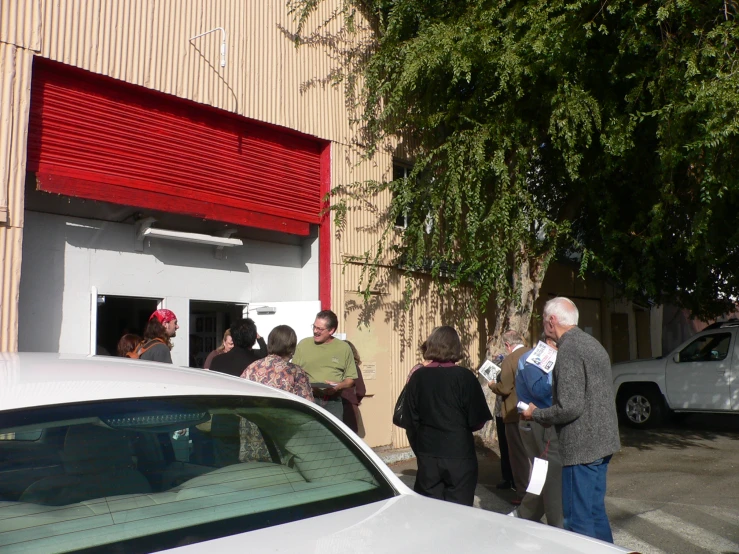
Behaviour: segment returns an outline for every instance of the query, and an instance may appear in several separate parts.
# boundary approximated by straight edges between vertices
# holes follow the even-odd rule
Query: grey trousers
[[[543,458],[549,461],[546,479],[541,495],[526,493],[518,510],[518,517],[538,522],[546,513],[548,525],[563,528],[562,481],[562,466],[559,453],[558,439],[554,427],[545,428],[541,424],[531,421],[520,421],[519,426],[519,433],[527,454],[533,466],[533,457]]]
[[[323,400],[319,398],[314,398],[314,403],[322,407],[338,418],[338,419],[343,421],[343,405],[340,395],[337,400]]]
[[[528,486],[531,468],[531,465],[521,438],[519,430],[519,422],[513,423],[505,423],[506,435],[510,463],[518,498],[523,499]]]

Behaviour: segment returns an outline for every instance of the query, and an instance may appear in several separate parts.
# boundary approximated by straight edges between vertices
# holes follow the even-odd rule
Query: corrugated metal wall
[[[0,42],[35,51],[40,51],[42,21],[41,17],[42,7],[42,0],[0,0]]]
[[[295,26],[283,0],[248,2],[241,0],[60,0],[45,3],[42,56],[47,58],[230,111],[252,118],[288,127],[326,139],[344,141],[349,135],[342,88],[305,87],[307,83],[330,76],[335,61],[324,51],[308,47],[297,50],[289,37]],[[220,66],[221,31],[193,40],[188,39],[221,26],[226,32],[227,52],[225,69]],[[331,7],[329,2],[322,4],[314,19],[321,22],[330,16]]]
[[[395,270],[384,267],[378,270],[377,284],[373,289],[371,308],[375,322],[389,322],[390,374],[390,393],[393,404],[405,384],[410,369],[421,360],[420,346],[428,336],[434,327],[445,324],[454,326],[460,334],[465,354],[464,364],[474,369],[480,364],[481,337],[474,318],[466,318],[467,324],[458,324],[466,309],[476,305],[472,294],[457,290],[453,295],[447,291],[442,291],[426,276],[415,274],[409,278]],[[362,266],[358,264],[343,265],[339,278],[335,280],[334,291],[342,294],[339,305],[346,306],[344,301],[347,292],[356,291],[362,281]],[[391,428],[393,446],[398,447],[408,446],[404,431],[391,425],[389,412],[386,421],[373,422],[374,425],[385,425]],[[407,282],[411,289],[410,301],[406,304],[404,296]],[[346,319],[347,313],[345,307],[343,316],[339,311],[340,320]],[[352,339],[352,329],[346,329],[348,339]],[[359,353],[365,358],[366,353]]]
[[[32,63],[32,52],[0,41],[0,234],[0,259],[2,274],[0,297],[0,351],[15,351],[17,347],[17,314],[20,279],[23,215],[23,194],[25,178],[26,143],[30,100],[30,75]],[[8,13],[4,10],[0,16],[7,17]]]

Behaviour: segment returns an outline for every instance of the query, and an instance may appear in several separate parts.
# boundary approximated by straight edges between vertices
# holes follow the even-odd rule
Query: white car
[[[422,497],[409,490],[356,435],[325,411],[289,393],[217,373],[122,359],[41,354],[0,354],[0,553],[114,552],[148,552],[166,550],[227,553],[232,552],[409,553],[487,552],[614,553],[628,550],[539,524]]]
[[[659,358],[614,364],[612,368],[613,381],[619,418],[628,425],[637,428],[647,428],[659,424],[666,411],[676,413],[702,412],[707,413],[736,413],[739,408],[739,344],[736,337],[739,332],[739,320],[714,323],[695,335],[667,355]]]

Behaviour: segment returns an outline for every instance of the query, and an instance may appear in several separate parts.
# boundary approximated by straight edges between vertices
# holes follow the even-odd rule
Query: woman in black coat
[[[429,363],[415,371],[408,382],[404,407],[414,439],[414,449],[417,455],[418,469],[414,490],[425,496],[471,506],[477,481],[478,467],[474,444],[473,432],[480,429],[492,417],[479,382],[470,370],[456,364],[462,357],[462,346],[456,330],[449,326],[442,326],[435,330],[426,341],[427,347],[424,357]]]

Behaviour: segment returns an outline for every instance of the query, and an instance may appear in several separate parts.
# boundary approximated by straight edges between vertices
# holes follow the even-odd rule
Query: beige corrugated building
[[[376,197],[370,206],[350,202],[345,226],[339,228],[322,212],[324,196],[332,187],[358,181],[392,179],[393,155],[383,151],[367,162],[356,149],[343,89],[325,84],[337,62],[331,51],[316,46],[295,47],[290,37],[296,26],[283,0],[0,0],[0,238],[2,266],[0,349],[96,353],[112,349],[120,332],[135,331],[154,306],[165,306],[178,312],[181,328],[172,354],[177,365],[199,365],[232,320],[248,313],[264,334],[275,324],[288,323],[305,337],[319,307],[331,307],[340,316],[340,329],[359,348],[369,395],[362,404],[363,436],[370,445],[405,446],[405,436],[390,424],[390,412],[410,367],[418,361],[418,346],[432,328],[474,301],[462,296],[440,297],[423,277],[414,282],[410,305],[404,305],[405,277],[394,268],[383,268],[367,305],[358,293],[363,266],[344,262],[371,249],[378,239],[377,216],[389,205],[389,193]],[[542,296],[566,293],[583,300],[581,308],[593,333],[613,352],[617,340],[625,340],[629,359],[647,351],[649,325],[632,305],[616,303],[613,289],[601,283],[579,283],[563,265],[545,283]],[[472,321],[462,333],[472,364],[481,358],[485,333]],[[315,16],[314,24],[329,19],[333,7],[326,1]]]

